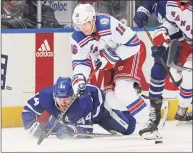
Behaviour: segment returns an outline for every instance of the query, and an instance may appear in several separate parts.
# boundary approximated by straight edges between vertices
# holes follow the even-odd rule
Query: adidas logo
[[[53,57],[54,53],[53,55],[53,51],[52,53],[49,45],[47,40],[48,39],[44,40],[43,44],[41,46],[38,50],[38,52],[36,52],[36,57]]]

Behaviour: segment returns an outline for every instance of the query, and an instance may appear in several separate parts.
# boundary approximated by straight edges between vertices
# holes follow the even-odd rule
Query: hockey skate
[[[160,134],[159,133],[158,128],[159,122],[160,124],[161,114],[162,98],[155,100],[150,100],[151,105],[150,108],[150,115],[149,113],[150,118],[149,120],[139,132],[139,135],[143,137],[144,139],[151,140],[161,139],[162,138]]]
[[[187,109],[189,108],[183,108],[179,106],[178,107],[178,108],[175,118],[177,121],[176,126],[178,126],[186,124],[192,123],[192,112],[187,112]]]
[[[185,121],[192,121],[193,119],[192,112],[187,112],[186,114]]]
[[[184,121],[186,116],[187,110],[187,108],[183,108],[179,106],[178,105],[178,109],[176,114],[175,119],[179,121]]]

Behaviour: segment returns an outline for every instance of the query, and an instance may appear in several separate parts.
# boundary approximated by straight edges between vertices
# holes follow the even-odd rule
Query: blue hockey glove
[[[134,17],[134,20],[138,27],[140,28],[145,27],[143,26],[148,24],[148,19],[150,14],[148,10],[145,8],[141,6],[141,7],[138,8],[136,13]]]
[[[39,138],[42,133],[44,130],[45,129],[43,125],[42,126],[39,122],[35,122],[31,127],[26,130],[28,134],[29,134],[38,138]]]
[[[162,44],[161,46],[155,46],[151,47],[152,55],[153,57],[157,59],[157,58],[161,58],[165,59],[167,55],[167,51],[166,46],[165,48]]]
[[[80,133],[78,134],[82,133],[82,134],[86,133],[85,129],[71,124],[62,124],[64,125],[59,128],[58,129],[56,132],[56,134],[57,138],[62,139],[72,138],[85,139],[92,138],[92,137],[88,135],[89,136],[85,135],[76,135],[76,133]]]
[[[79,96],[85,95],[84,94],[86,87],[86,79],[84,75],[82,74],[77,74],[73,76],[72,79],[72,83],[73,89],[75,94],[77,94],[77,92],[79,92]]]

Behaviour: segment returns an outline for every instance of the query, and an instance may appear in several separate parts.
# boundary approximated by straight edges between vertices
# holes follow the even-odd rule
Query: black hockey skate
[[[177,121],[176,126],[180,126],[184,125],[189,124],[191,123],[192,125],[192,118],[193,120],[192,113],[193,112],[187,112],[187,109],[189,108],[183,108],[179,106],[178,107],[178,108],[175,118]]]
[[[163,98],[162,97],[156,100],[150,100],[151,105],[150,108],[150,115],[149,113],[150,118],[148,122],[148,123],[145,124],[143,128],[139,131],[139,135],[143,137],[144,139],[151,140],[156,139],[160,139],[162,138],[159,133],[158,130],[158,126],[160,122],[161,117],[161,113],[162,101]]]
[[[179,106],[178,105],[178,109],[177,112],[175,116],[175,119],[179,121],[184,121],[186,117],[187,109],[189,108],[183,108]]]
[[[186,114],[185,121],[192,121],[193,119],[192,112],[187,112]]]

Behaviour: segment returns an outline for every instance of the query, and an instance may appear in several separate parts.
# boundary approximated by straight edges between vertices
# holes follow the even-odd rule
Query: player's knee
[[[182,72],[183,78],[183,80],[181,86],[184,88],[188,89],[192,89],[192,71],[190,70],[186,70]]]
[[[182,71],[183,79],[181,86],[184,88],[188,89],[192,89],[192,71],[190,70],[184,70],[186,71]],[[185,67],[192,68],[192,61],[187,61],[184,65]]]
[[[134,88],[133,87],[134,82],[129,80],[118,80],[116,81],[115,90],[115,95],[117,98],[118,99],[124,101],[128,101],[127,104],[131,102],[136,99],[137,99],[138,96]]]

